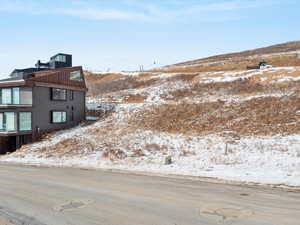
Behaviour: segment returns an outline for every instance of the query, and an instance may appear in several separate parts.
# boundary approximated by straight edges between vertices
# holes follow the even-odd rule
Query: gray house
[[[58,54],[50,58],[49,63],[41,63],[39,60],[35,68],[19,69],[14,70],[8,79],[0,80],[0,153],[4,153],[13,151],[22,146],[36,140],[43,134],[58,130],[69,128],[78,125],[81,121],[85,119],[85,96],[87,90],[83,73],[82,67],[72,67],[72,56],[65,54]]]

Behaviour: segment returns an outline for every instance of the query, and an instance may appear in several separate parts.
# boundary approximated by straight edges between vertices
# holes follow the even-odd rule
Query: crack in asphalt
[[[74,201],[69,201],[63,204],[59,205],[55,207],[54,206],[54,210],[59,212],[70,211],[78,209],[85,207],[93,202],[92,200],[82,201],[84,200],[72,200]]]

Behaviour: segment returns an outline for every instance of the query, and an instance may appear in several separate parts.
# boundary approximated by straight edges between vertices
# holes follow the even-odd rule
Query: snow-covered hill
[[[87,74],[90,91],[87,102],[91,104],[115,104],[115,110],[91,125],[83,124],[72,129],[51,134],[40,142],[26,146],[12,154],[1,157],[1,161],[34,163],[61,166],[73,166],[99,168],[113,168],[139,171],[211,177],[237,181],[296,186],[300,186],[300,67],[279,67],[274,69],[225,72],[164,73],[160,72],[151,72],[136,74]],[[165,158],[171,156],[173,163],[165,166]]]

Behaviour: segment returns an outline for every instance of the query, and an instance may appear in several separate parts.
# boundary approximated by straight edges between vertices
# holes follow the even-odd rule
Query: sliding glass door
[[[17,114],[14,112],[2,112],[4,113],[0,113],[0,131],[10,132],[17,131]]]
[[[31,131],[32,129],[32,113],[30,112],[20,112],[19,115],[19,127],[20,125],[19,130],[22,131]]]
[[[18,121],[18,113],[16,112],[0,112],[0,132],[15,132],[19,130],[20,131],[31,131],[32,129],[32,113],[30,112],[19,112],[19,123],[16,121]]]

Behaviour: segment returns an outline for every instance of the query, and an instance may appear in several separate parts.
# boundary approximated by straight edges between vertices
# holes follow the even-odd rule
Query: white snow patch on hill
[[[190,90],[193,84],[201,84],[236,81],[237,80],[255,78],[259,81],[266,82],[272,80],[276,83],[299,80],[299,76],[293,74],[300,71],[298,67],[287,67],[262,70],[257,70],[233,72],[215,72],[186,74],[195,76],[192,81],[176,80],[168,80],[182,74],[161,74],[139,79],[144,80],[157,79],[149,86],[112,92],[88,98],[87,103],[96,104],[111,102],[121,103],[116,106],[114,114],[89,126],[80,126],[64,131],[54,133],[42,142],[32,144],[13,154],[0,157],[0,161],[51,165],[58,166],[71,166],[91,168],[111,168],[138,171],[211,177],[236,181],[261,183],[266,184],[281,184],[295,186],[300,186],[300,135],[272,136],[247,136],[241,137],[237,140],[230,140],[217,133],[205,136],[187,136],[133,128],[128,122],[131,116],[145,108],[165,103],[172,104],[184,103],[195,104],[210,102],[223,101],[228,104],[246,101],[257,98],[290,96],[289,90],[284,92],[252,93],[248,95],[235,95],[216,93],[189,96],[176,101],[168,101],[173,97],[170,93],[176,90]],[[124,101],[131,95],[140,95],[146,97],[142,103],[128,104]],[[122,157],[111,160],[106,155],[111,151]],[[172,165],[164,165],[166,156],[171,156],[173,161]],[[68,146],[70,140],[75,141],[74,146]],[[139,74],[127,74],[125,75],[138,77]],[[269,78],[270,74],[276,77]]]
[[[228,139],[217,134],[205,136],[189,136],[165,133],[139,129],[135,130],[124,130],[128,126],[127,121],[132,113],[150,105],[147,104],[125,104],[117,106],[115,113],[110,117],[89,126],[83,127],[79,126],[72,129],[55,133],[47,140],[32,145],[22,151],[2,157],[0,161],[61,166],[72,166],[88,168],[109,168],[161,173],[211,177],[235,181],[252,182],[267,184],[282,184],[296,186],[300,186],[300,135],[257,137],[243,137],[233,142]],[[52,149],[56,144],[70,138],[77,139],[83,143],[89,143],[86,147],[79,149],[80,154],[60,154],[61,149]],[[103,154],[111,148],[116,149],[124,153],[125,157],[111,161]],[[107,130],[113,127],[115,130],[101,137],[102,134],[92,133],[97,129]],[[166,156],[172,156],[173,164],[169,165],[164,164]],[[45,148],[49,149],[46,153],[37,149]],[[143,153],[136,157],[136,152]],[[92,151],[88,146],[93,146]]]

